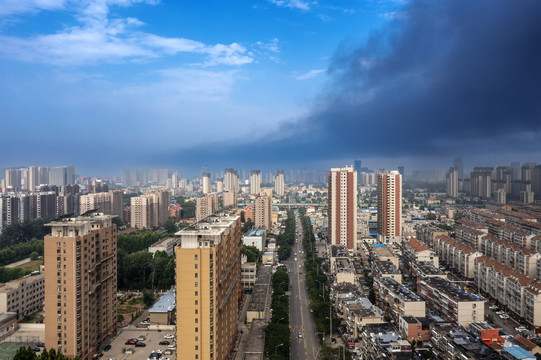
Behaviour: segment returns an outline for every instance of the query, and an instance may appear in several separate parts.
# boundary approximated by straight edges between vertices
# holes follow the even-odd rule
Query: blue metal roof
[[[157,301],[149,311],[151,313],[163,313],[171,311],[175,308],[175,292],[173,291],[168,291]]]
[[[374,244],[371,246],[376,247],[386,247],[386,245],[384,244]]]
[[[512,347],[507,347],[503,349],[510,354],[512,356],[517,359],[536,359],[536,357],[535,356],[524,349],[518,346],[510,346]]]

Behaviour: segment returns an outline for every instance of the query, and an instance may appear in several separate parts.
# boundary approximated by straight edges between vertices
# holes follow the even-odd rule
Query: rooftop
[[[174,310],[175,306],[175,301],[176,297],[175,295],[175,291],[168,291],[155,303],[149,311],[151,313],[165,313]]]

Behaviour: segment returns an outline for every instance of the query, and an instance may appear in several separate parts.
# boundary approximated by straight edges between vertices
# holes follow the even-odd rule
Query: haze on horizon
[[[90,0],[82,2],[63,0],[25,0],[0,3],[0,103],[3,133],[0,151],[4,156],[0,166],[73,164],[83,170],[107,172],[130,167],[169,168],[197,172],[205,162],[210,168],[236,167],[320,169],[335,165],[342,166],[357,158],[369,165],[446,168],[455,156],[463,156],[468,166],[508,164],[512,161],[537,161],[541,147],[541,50],[538,45],[541,34],[541,2],[528,0],[476,1],[352,1],[262,0],[249,3],[193,3],[147,0]]]

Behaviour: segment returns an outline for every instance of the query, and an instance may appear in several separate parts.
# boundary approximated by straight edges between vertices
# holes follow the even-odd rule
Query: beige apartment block
[[[232,210],[216,213],[178,232],[180,243],[175,249],[176,259],[176,284],[177,328],[177,359],[222,360],[230,356],[235,346],[235,341],[238,331],[238,306],[242,290],[241,277],[241,258],[242,236],[240,217]]]
[[[140,229],[145,228],[150,228],[163,226],[167,221],[169,214],[168,207],[170,200],[169,192],[165,190],[158,190],[136,197],[131,197],[131,212],[130,216],[131,220],[131,227]]]
[[[263,227],[268,230],[272,227],[272,197],[266,195],[262,196],[259,196],[255,199],[254,204],[254,220],[256,227]]]
[[[196,198],[196,220],[199,221],[214,213],[218,210],[218,194],[208,194],[201,197]]]
[[[44,284],[44,274],[38,273],[4,283],[0,283],[0,313],[7,312],[13,312],[17,314],[17,319],[20,320],[24,318],[24,316],[31,314],[43,308],[44,302],[45,287]]]
[[[228,190],[223,193],[223,203],[224,207],[231,206],[232,206],[236,207],[238,203],[238,192],[235,190]]]
[[[44,238],[45,278],[45,339],[46,347],[56,349],[68,358],[78,356],[81,360],[93,358],[100,345],[105,339],[116,335],[117,250],[117,230],[111,219],[115,216],[98,213],[92,213],[85,216],[63,219],[49,223],[52,233]]]

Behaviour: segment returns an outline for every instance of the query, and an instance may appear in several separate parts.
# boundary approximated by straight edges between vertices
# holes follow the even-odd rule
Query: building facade
[[[352,167],[347,167],[343,168],[332,168],[328,175],[328,237],[330,244],[336,244],[345,246],[349,249],[353,250],[357,232],[357,221],[356,217],[357,209],[357,174]]]
[[[262,195],[264,196],[259,196],[255,199],[254,204],[254,220],[256,227],[260,227],[269,230],[272,226],[272,197],[267,195]]]
[[[401,236],[402,193],[402,177],[398,171],[392,171],[389,173],[378,174],[377,182],[378,200],[378,210],[377,214],[378,220],[378,238],[387,241],[392,240]]]
[[[235,341],[238,330],[238,306],[242,290],[241,277],[241,260],[242,236],[240,217],[236,215],[236,210],[217,213],[178,232],[180,243],[175,249],[176,259],[176,288],[177,324],[183,324],[177,327],[177,359],[226,360],[235,347]]]
[[[117,303],[116,299],[117,285],[117,228],[111,221],[114,216],[95,213],[83,217],[67,218],[49,223],[51,234],[46,236],[44,241],[45,275],[45,339],[46,347],[56,349],[68,358],[77,356],[81,359],[90,359],[98,352],[98,348],[104,339],[116,335]]]
[[[274,181],[275,181],[275,186],[274,190],[276,195],[281,196],[285,195],[285,186],[284,171],[279,169],[276,173]]]
[[[259,170],[252,170],[250,173],[250,193],[253,195],[258,195],[261,191],[261,171]]]

